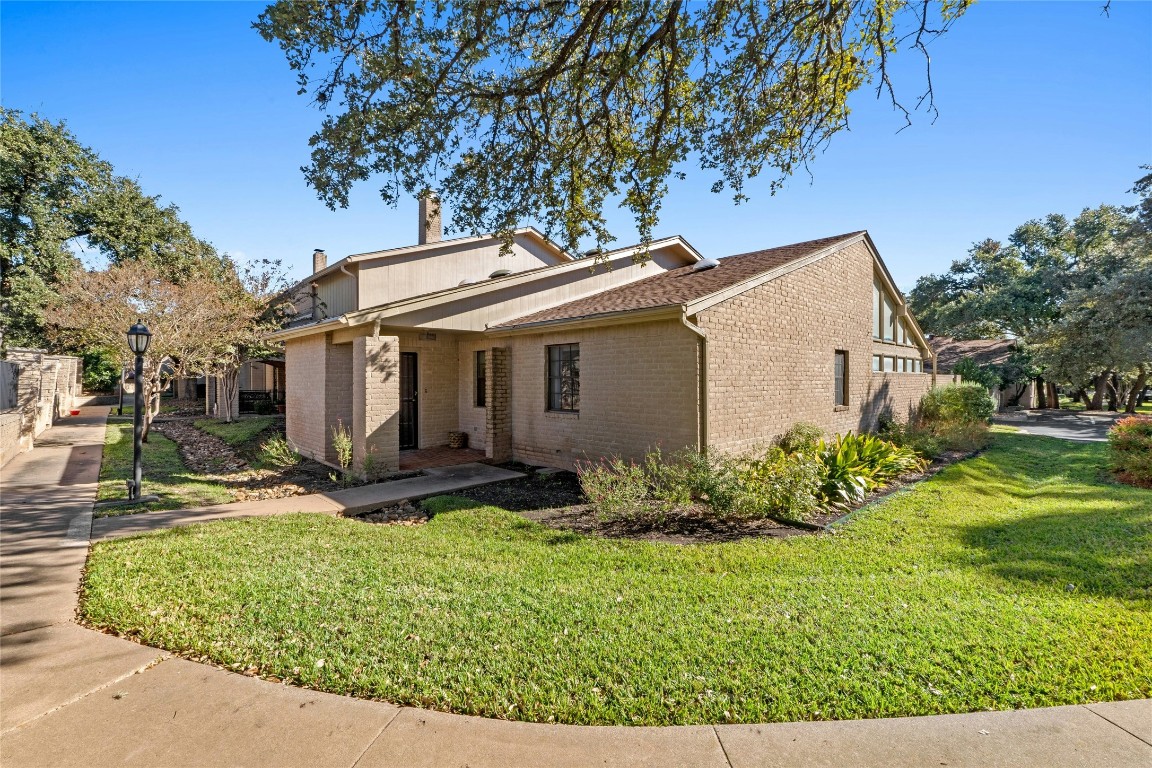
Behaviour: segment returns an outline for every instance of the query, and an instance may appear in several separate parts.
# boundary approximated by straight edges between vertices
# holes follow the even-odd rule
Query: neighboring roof
[[[674,269],[494,326],[489,330],[506,330],[523,326],[565,321],[654,308],[689,304],[750,282],[773,271],[821,254],[865,234],[861,231],[721,258],[717,267],[697,272],[692,265]]]
[[[1008,360],[1016,345],[1016,339],[985,339],[965,340],[937,336],[928,338],[929,345],[936,356],[938,372],[950,374],[962,359],[970,359],[980,365],[1003,364]]]

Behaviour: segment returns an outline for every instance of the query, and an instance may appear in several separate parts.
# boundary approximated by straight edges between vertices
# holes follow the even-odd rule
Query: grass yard
[[[257,416],[255,417],[245,417],[229,423],[214,419],[199,419],[194,422],[195,427],[216,436],[233,447],[245,446],[270,427],[277,421],[273,416]]]
[[[598,539],[544,528],[509,512],[446,497],[431,501],[438,515],[424,527],[380,526],[307,514],[215,523],[94,545],[82,590],[81,608],[85,623],[205,661],[314,688],[448,711],[522,720],[596,724],[679,724],[859,718],[1033,707],[1152,696],[1152,492],[1110,483],[1104,470],[1106,446],[1000,433],[989,451],[883,500],[834,535],[690,546]]]
[[[143,475],[143,493],[160,496],[160,500],[147,505],[148,510],[175,509],[228,502],[232,500],[232,493],[222,485],[207,481],[193,474],[183,463],[177,445],[166,437],[153,430],[150,434],[142,455]],[[131,422],[108,421],[103,458],[99,478],[97,501],[128,498],[125,480],[132,476],[133,458],[133,426]],[[140,504],[96,510],[96,516],[111,516],[141,512]]]

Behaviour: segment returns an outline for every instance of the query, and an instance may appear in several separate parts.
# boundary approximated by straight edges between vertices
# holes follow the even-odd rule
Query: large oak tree
[[[718,0],[701,4],[672,0],[588,0],[526,3],[383,0],[279,0],[263,11],[255,26],[266,39],[280,44],[301,86],[328,115],[311,141],[313,152],[305,177],[329,207],[346,206],[354,183],[372,178],[386,204],[433,188],[450,207],[457,229],[504,233],[525,220],[539,221],[573,253],[588,238],[600,245],[612,240],[602,211],[619,197],[633,214],[643,241],[649,240],[669,181],[692,159],[714,177],[713,191],[727,190],[740,202],[748,178],[771,174],[773,190],[848,123],[848,95],[870,82],[907,116],[892,84],[890,61],[900,48],[916,49],[927,59],[927,44],[966,10],[970,0]],[[933,109],[930,73],[925,92],[912,106]]]

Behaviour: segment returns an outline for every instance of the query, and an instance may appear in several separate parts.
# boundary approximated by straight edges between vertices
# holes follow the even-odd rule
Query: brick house
[[[315,253],[314,274],[297,288],[307,288],[306,318],[273,335],[285,343],[287,438],[301,453],[329,463],[335,462],[330,429],[340,421],[353,433],[355,467],[370,453],[381,470],[397,469],[400,451],[446,445],[450,432],[466,432],[470,443],[492,459],[568,468],[583,458],[613,455],[636,457],[657,443],[667,450],[703,445],[735,451],[764,444],[797,421],[813,422],[830,432],[872,429],[883,412],[906,419],[934,379],[924,368],[930,349],[866,232],[855,232],[709,261],[678,236],[651,243],[649,261],[634,263],[635,246],[603,254],[607,267],[571,257],[532,228],[515,231],[511,254],[500,255],[500,241],[491,236],[441,240],[439,219],[422,201],[418,245],[350,256],[330,265],[322,252]]]

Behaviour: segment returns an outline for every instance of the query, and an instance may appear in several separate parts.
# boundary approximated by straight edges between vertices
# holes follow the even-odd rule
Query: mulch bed
[[[939,456],[924,472],[904,476],[855,505],[826,512],[813,518],[809,527],[783,521],[726,519],[716,517],[709,508],[699,505],[669,513],[661,523],[654,523],[601,519],[586,500],[575,473],[550,470],[540,471],[521,464],[500,465],[507,468],[527,473],[526,477],[483,486],[452,494],[519,513],[550,528],[601,537],[681,544],[698,544],[734,541],[746,538],[779,538],[835,532],[825,527],[850,516],[860,509],[890,494],[933,476],[949,465],[976,455],[981,451],[964,452],[952,451]]]

